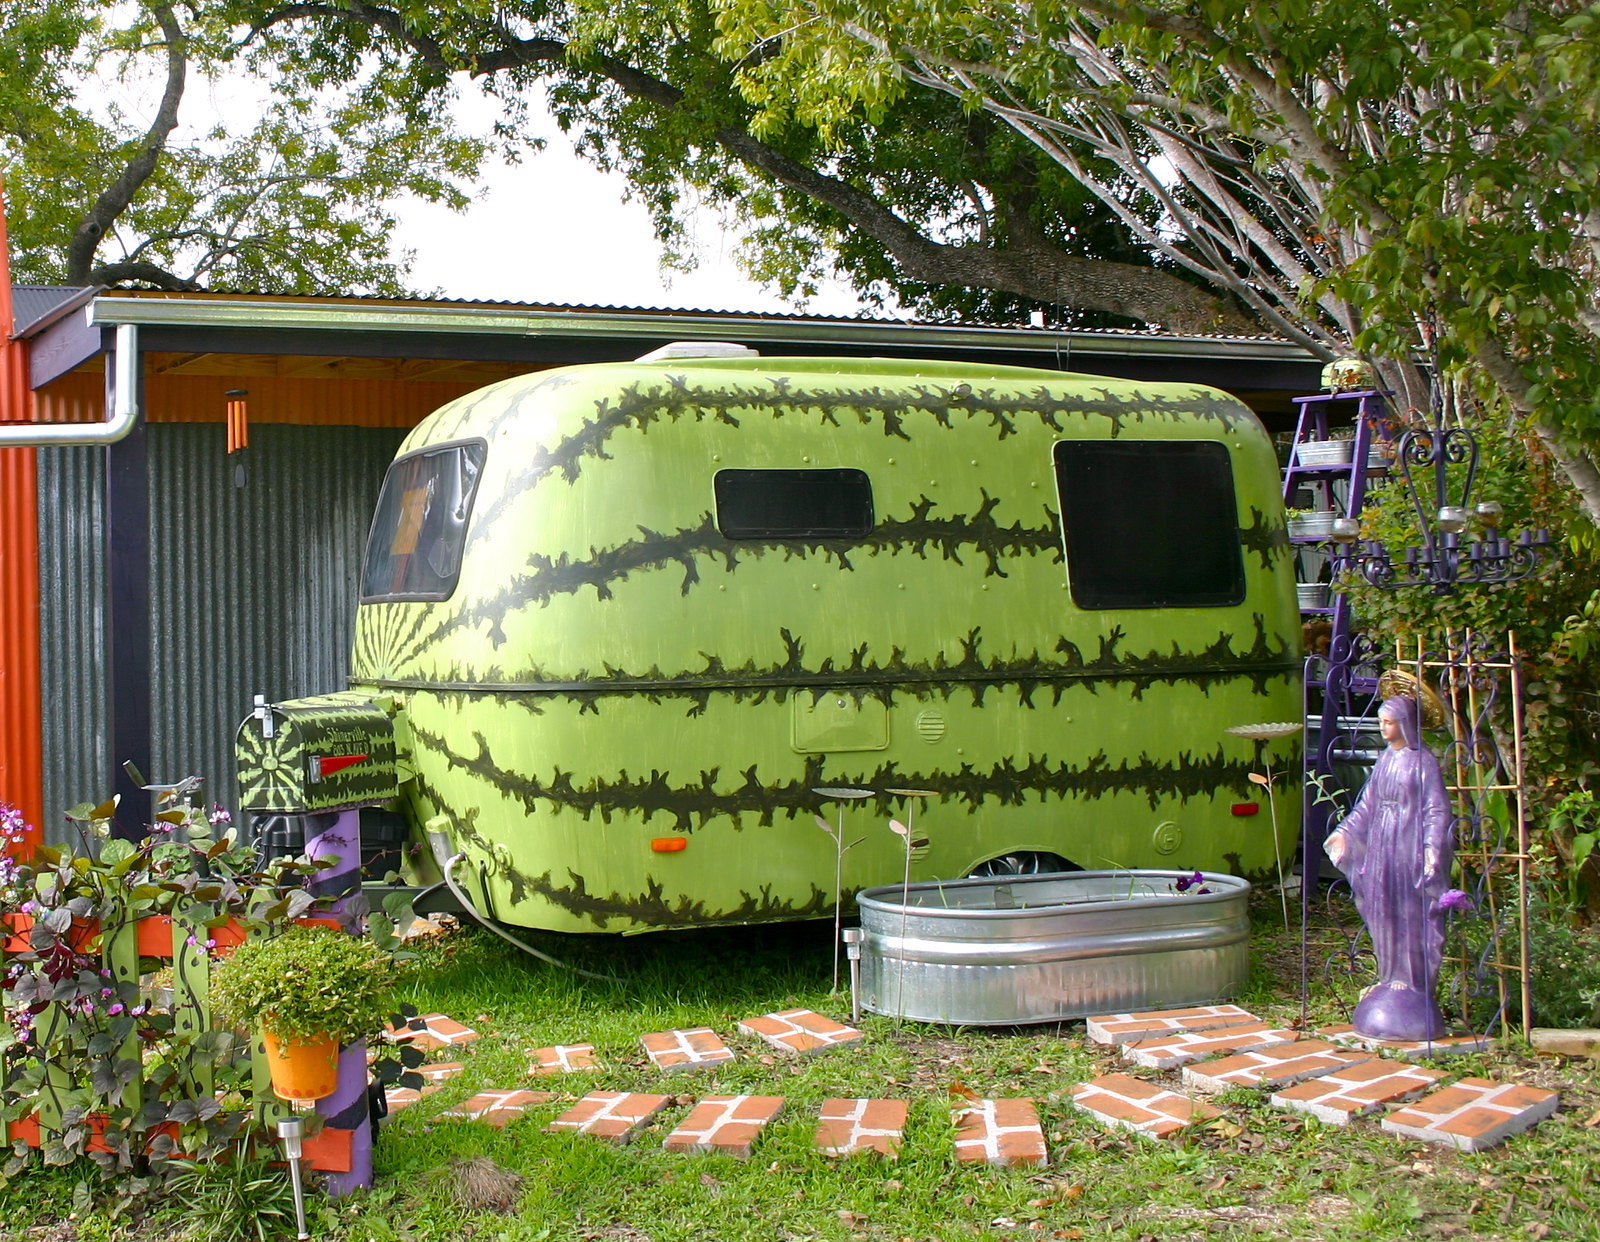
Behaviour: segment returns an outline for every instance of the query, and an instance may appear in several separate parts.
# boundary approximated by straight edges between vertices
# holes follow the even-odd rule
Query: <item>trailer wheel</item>
[[[980,863],[969,872],[969,878],[977,878],[1011,876],[1083,870],[1079,866],[1051,852],[1035,851],[1020,851],[995,857]]]

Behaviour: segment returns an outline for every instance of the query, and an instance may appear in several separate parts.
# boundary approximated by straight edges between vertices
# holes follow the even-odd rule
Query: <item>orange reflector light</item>
[[[1259,813],[1260,808],[1259,804],[1251,803],[1244,803],[1242,804],[1234,804],[1231,808],[1232,815],[1239,817],[1246,817],[1253,816]]]
[[[662,853],[679,852],[686,849],[688,842],[687,837],[656,838],[651,840],[650,847],[655,852]]]

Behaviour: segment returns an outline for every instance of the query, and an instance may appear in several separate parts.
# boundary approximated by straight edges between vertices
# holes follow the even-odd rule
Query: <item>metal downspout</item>
[[[133,428],[139,419],[138,380],[141,363],[137,324],[122,323],[116,326],[112,361],[114,380],[111,415],[106,421],[96,424],[20,424],[0,425],[0,447],[55,446],[103,446],[122,440]]]

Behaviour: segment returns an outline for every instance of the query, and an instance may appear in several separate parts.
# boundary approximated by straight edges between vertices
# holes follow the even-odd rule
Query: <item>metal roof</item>
[[[26,285],[12,285],[14,336],[20,338],[30,336],[87,301],[101,290],[91,287]]]

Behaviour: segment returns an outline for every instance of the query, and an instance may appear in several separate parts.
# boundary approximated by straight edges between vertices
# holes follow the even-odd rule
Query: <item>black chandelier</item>
[[[1476,435],[1469,428],[1433,426],[1405,431],[1396,445],[1395,465],[1416,515],[1422,543],[1405,549],[1398,564],[1381,541],[1360,539],[1359,522],[1349,517],[1335,519],[1332,529],[1334,572],[1350,571],[1377,588],[1427,586],[1436,594],[1450,594],[1459,584],[1492,585],[1518,581],[1550,565],[1556,551],[1547,529],[1523,531],[1511,538],[1501,534],[1502,506],[1494,500],[1472,501],[1479,451]],[[1451,495],[1450,467],[1461,467],[1459,493]],[[1418,488],[1432,475],[1431,506]]]

